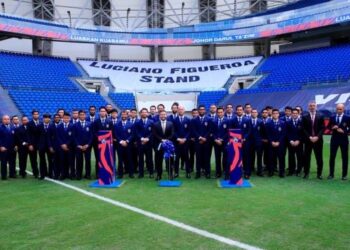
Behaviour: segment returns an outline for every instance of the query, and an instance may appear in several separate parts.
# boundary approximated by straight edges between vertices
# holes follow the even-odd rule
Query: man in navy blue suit
[[[263,153],[263,147],[262,136],[264,132],[264,127],[265,129],[263,122],[259,117],[258,119],[258,113],[257,109],[252,109],[251,114],[251,138],[250,143],[251,141],[250,148],[251,152],[250,153],[251,160],[251,164],[254,168],[255,164],[255,160],[256,158],[257,166],[257,176],[263,177],[262,157]]]
[[[328,179],[334,179],[335,160],[338,148],[340,148],[341,152],[342,162],[342,180],[347,180],[348,166],[348,152],[349,144],[348,135],[350,128],[350,117],[344,114],[345,108],[344,104],[337,104],[336,109],[336,114],[331,117],[329,121],[328,127],[332,132],[330,144],[330,154],[329,163],[330,171]]]
[[[234,116],[233,108],[232,104],[227,104],[226,107],[225,112],[225,116],[227,120],[231,120]]]
[[[140,115],[141,119],[138,120],[135,125],[135,140],[137,144],[138,154],[138,158],[139,178],[144,178],[144,163],[146,158],[146,166],[149,173],[149,177],[153,179],[154,166],[152,156],[152,142],[153,144],[152,136],[152,132],[153,120],[149,117],[147,108],[141,108]]]
[[[86,118],[86,122],[87,121],[91,123],[91,127],[93,131],[93,135],[95,133],[94,130],[94,123],[98,118],[97,114],[96,113],[96,106],[92,105],[89,108],[89,113]],[[98,163],[96,159],[97,159],[98,159],[98,142],[97,137],[94,136],[93,139],[92,144],[92,148],[95,156],[95,160],[96,160],[95,165],[96,172],[97,174],[98,167]]]
[[[129,178],[134,178],[134,171],[133,162],[131,158],[131,145],[133,142],[133,125],[128,119],[128,114],[124,109],[121,113],[121,120],[117,124],[117,125],[113,127],[113,134],[116,141],[117,146],[118,162],[118,178],[123,178],[124,171],[129,174]]]
[[[206,178],[209,179],[211,178],[210,173],[210,147],[209,142],[210,144],[211,122],[211,118],[205,115],[206,111],[204,104],[198,107],[199,116],[192,120],[191,128],[193,135],[195,139],[196,157],[196,173],[195,178],[197,179],[201,177],[201,170],[204,170]]]
[[[19,173],[24,179],[26,176],[27,159],[28,157],[29,151],[28,149],[30,141],[30,135],[28,126],[29,120],[27,116],[23,116],[21,120],[22,123],[20,127],[15,132],[17,140],[18,146],[19,166],[20,170]]]
[[[273,109],[272,114],[272,119],[266,126],[268,138],[270,146],[270,161],[268,166],[269,176],[273,176],[274,171],[277,167],[277,158],[278,160],[279,172],[279,176],[284,179],[285,175],[285,161],[286,147],[285,143],[286,139],[286,126],[285,122],[279,119],[279,113],[278,109]]]
[[[156,115],[156,110],[157,110],[155,105],[151,105],[150,108],[150,113],[148,118],[154,121],[155,121]]]
[[[302,170],[303,144],[302,140],[303,138],[303,132],[302,123],[300,119],[298,119],[299,115],[299,111],[296,109],[292,109],[291,119],[290,120],[286,122],[287,128],[287,137],[286,135],[287,140],[286,140],[289,145],[288,160],[288,176],[293,176],[291,175],[295,174],[299,177]]]
[[[135,140],[131,142],[130,146],[132,163],[133,168],[133,173],[138,173],[138,152],[137,143]],[[131,108],[129,114],[129,120],[132,126],[131,128],[134,135],[135,131],[135,125],[138,121],[139,120],[137,116],[137,111],[135,108]],[[134,139],[134,136],[133,137]]]
[[[216,169],[216,178],[221,178],[223,171],[225,175],[225,180],[229,179],[228,178],[227,150],[228,136],[228,130],[230,125],[230,121],[224,116],[224,110],[222,107],[218,107],[217,110],[217,114],[215,119],[212,124],[213,124],[213,138],[215,155]]]
[[[194,169],[195,156],[196,148],[196,142],[192,127],[193,122],[191,122],[199,116],[198,111],[197,109],[192,109],[191,113],[192,115],[192,117],[190,125],[191,125],[190,132],[190,140],[188,141],[189,153],[189,163],[190,173],[192,173]]]
[[[50,150],[53,154],[53,159],[54,157],[53,163],[54,161],[53,170],[53,178],[57,180],[60,176],[60,150],[60,146],[57,139],[57,131],[59,126],[61,122],[61,118],[59,114],[55,114],[54,117],[54,119],[49,128],[50,149]]]
[[[43,121],[44,122],[39,125],[40,133],[39,146],[38,151],[39,149],[40,171],[40,179],[44,179],[48,175],[51,179],[53,176],[53,155],[52,151],[50,151],[51,142],[50,137],[50,125],[51,115],[49,114],[44,114],[43,117]]]
[[[74,139],[75,143],[76,165],[76,170],[77,180],[82,180],[84,161],[85,159],[85,174],[84,178],[91,179],[91,148],[93,136],[93,133],[90,122],[86,121],[86,112],[83,110],[79,110],[79,121],[74,124]]]
[[[251,175],[251,160],[249,156],[250,147],[251,133],[251,125],[250,116],[249,118],[245,117],[243,111],[243,107],[242,105],[238,105],[237,107],[236,105],[236,115],[233,119],[232,118],[230,124],[231,122],[230,128],[237,129],[241,129],[242,133],[243,142],[242,147],[242,158],[243,162],[244,178],[249,179]]]
[[[268,110],[265,108],[264,108],[261,113],[261,119],[263,124],[262,125],[263,129],[261,134],[262,140],[263,161],[265,168],[269,165],[269,148],[270,148],[268,139],[266,131],[266,125],[271,119],[269,116]]]
[[[93,146],[94,144],[97,148],[98,146],[98,132],[102,130],[108,130],[112,131],[113,127],[113,125],[110,119],[107,118],[107,113],[106,108],[102,106],[102,107],[99,108],[99,117],[96,119],[94,121],[92,125],[94,137],[93,138]],[[95,170],[96,178],[98,178],[98,168],[99,156],[98,149],[95,153],[96,162],[95,166]]]
[[[29,149],[29,153],[32,170],[35,177],[36,178],[38,178],[39,172],[38,168],[37,155],[39,145],[40,133],[40,126],[39,113],[37,110],[33,110],[32,113],[32,119],[28,124],[29,131],[31,139],[30,140]]]
[[[180,105],[179,104],[178,109],[177,108],[178,113],[177,117],[173,120],[174,130],[175,152],[176,155],[175,160],[175,177],[176,179],[179,175],[179,170],[180,160],[184,161],[186,173],[186,178],[191,178],[190,172],[189,159],[189,152],[188,147],[190,138],[191,126],[191,120],[187,117],[185,115],[185,110],[184,106]]]
[[[9,177],[12,178],[16,178],[16,174],[15,165],[13,165],[14,161],[11,161],[11,156],[13,155],[13,151],[17,150],[15,144],[15,132],[13,126],[12,128],[10,122],[10,118],[7,114],[2,117],[2,123],[0,127],[0,149],[1,171],[1,176],[3,180],[7,180],[7,164],[9,164]]]
[[[76,172],[74,168],[73,167],[72,160],[74,159],[73,154],[74,154],[73,145],[73,124],[70,123],[70,115],[69,113],[65,113],[63,117],[63,122],[58,125],[57,130],[57,139],[59,147],[60,161],[60,177],[58,177],[62,180],[66,179],[68,177],[72,179],[76,178]]]
[[[174,136],[174,127],[172,122],[168,121],[167,120],[167,115],[165,110],[164,110],[159,113],[159,121],[155,122],[152,128],[152,132],[154,141],[155,159],[155,165],[157,172],[157,176],[155,180],[157,181],[161,179],[162,177],[163,168],[162,166],[164,156],[164,152],[160,144],[165,141],[172,141]],[[166,169],[170,172],[169,179],[173,179],[172,171],[170,171],[172,169],[173,165],[173,158],[169,158],[171,159],[166,161]]]

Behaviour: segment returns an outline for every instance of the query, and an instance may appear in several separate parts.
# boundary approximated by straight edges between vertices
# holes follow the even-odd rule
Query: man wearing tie
[[[147,108],[142,108],[140,112],[141,119],[135,124],[135,133],[138,152],[138,158],[139,178],[144,178],[144,163],[146,158],[146,166],[149,173],[149,178],[153,178],[154,167],[153,163],[152,144],[153,143],[152,136],[152,132],[153,120],[148,116],[148,112]]]
[[[93,133],[91,127],[91,123],[86,120],[86,114],[84,110],[79,110],[79,122],[75,123],[73,130],[75,144],[76,150],[75,148],[76,160],[76,166],[77,180],[81,180],[83,172],[84,161],[85,159],[85,174],[84,178],[91,179],[91,146],[93,137]]]
[[[151,105],[150,108],[150,113],[148,118],[152,120],[153,121],[155,121],[156,114],[156,110],[157,110],[155,105]]]
[[[289,146],[288,161],[288,176],[292,176],[292,175],[296,174],[296,176],[300,176],[303,164],[302,165],[303,149],[303,132],[302,123],[300,119],[298,117],[300,112],[296,109],[292,109],[291,119],[290,120],[286,122],[287,126],[287,142]]]
[[[308,179],[309,177],[311,157],[312,149],[315,155],[317,166],[317,178],[322,180],[323,160],[323,133],[325,128],[324,121],[324,117],[317,112],[317,106],[315,101],[311,101],[308,105],[309,112],[303,116],[302,120],[302,124],[304,131],[305,147],[305,151],[304,153],[305,157],[304,168],[304,179]]]
[[[70,122],[70,115],[69,113],[65,113],[63,117],[63,122],[59,124],[58,128],[57,129],[57,139],[59,147],[60,163],[60,180],[63,180],[69,177],[72,179],[76,177],[76,172],[74,168],[73,167],[72,161],[74,158],[73,156],[74,152],[72,149],[72,144],[74,139],[73,136],[73,126]]]
[[[191,114],[192,114],[192,118],[190,121],[190,127],[191,125],[190,132],[190,139],[188,143],[189,143],[188,148],[189,146],[189,163],[190,173],[192,173],[194,169],[195,156],[196,148],[196,142],[192,127],[193,121],[195,119],[199,116],[198,110],[196,109],[192,109]]]
[[[217,178],[221,178],[223,171],[225,175],[225,180],[228,180],[229,174],[227,160],[227,151],[226,146],[227,148],[228,139],[229,119],[228,121],[226,117],[224,117],[224,110],[222,107],[218,107],[217,110],[217,114],[216,118],[213,122],[213,137],[214,145],[216,173],[215,177]]]
[[[263,109],[261,113],[262,127],[263,128],[262,131],[261,135],[262,139],[262,143],[263,159],[263,163],[266,169],[269,164],[269,143],[266,131],[266,124],[272,119],[268,116],[268,112],[267,109]]]
[[[39,156],[40,164],[39,162],[40,168],[40,178],[41,180],[48,176],[51,178],[53,177],[53,154],[50,150],[51,143],[50,138],[50,123],[51,115],[49,114],[44,114],[43,117],[43,121],[44,122],[39,125],[40,129],[39,149]]]
[[[167,120],[173,122],[174,122],[175,118],[176,119],[178,115],[178,110],[179,104],[176,102],[174,102],[171,107],[172,114],[167,117]]]
[[[225,115],[226,119],[230,121],[234,117],[233,108],[232,104],[227,104],[226,106]]]
[[[329,163],[330,171],[328,179],[333,179],[334,177],[335,164],[335,160],[338,148],[340,148],[341,152],[342,162],[342,180],[347,180],[348,164],[348,150],[349,144],[348,135],[350,124],[350,117],[344,114],[345,108],[344,104],[337,104],[336,109],[336,115],[332,116],[329,121],[328,127],[332,132],[330,144],[330,154]]]
[[[29,131],[31,139],[30,140],[29,149],[29,153],[31,165],[34,177],[38,179],[39,172],[38,168],[37,155],[39,145],[40,133],[40,128],[39,113],[37,110],[33,110],[32,113],[32,119],[28,124]]]
[[[273,176],[274,171],[277,167],[277,161],[278,159],[279,173],[279,177],[284,179],[285,175],[285,164],[286,144],[285,146],[286,138],[286,126],[285,122],[279,119],[279,113],[278,109],[273,109],[272,114],[272,119],[266,126],[267,133],[270,146],[270,160],[268,168],[269,176]]]
[[[191,178],[190,172],[189,159],[189,152],[188,148],[190,137],[191,127],[190,129],[191,120],[187,117],[183,114],[185,114],[185,110],[184,106],[180,105],[179,107],[178,105],[178,115],[173,122],[174,126],[174,130],[175,152],[176,156],[175,161],[175,179],[179,174],[179,170],[180,160],[184,162],[185,166],[186,174],[186,178]]]
[[[241,129],[243,138],[242,151],[243,168],[244,172],[244,177],[245,179],[249,179],[251,175],[251,159],[249,155],[250,148],[251,132],[251,123],[250,119],[243,115],[243,107],[242,105],[238,105],[237,107],[236,105],[236,115],[230,122],[230,128],[237,129]],[[250,111],[250,109],[247,110]]]
[[[98,164],[99,160],[98,145],[98,135],[99,131],[104,130],[112,130],[113,126],[112,122],[107,117],[107,112],[105,107],[101,106],[99,109],[99,117],[96,119],[94,121],[92,125],[94,137],[93,138],[93,144],[94,146],[94,142],[97,148],[95,152],[95,160],[96,158],[95,166],[95,170],[96,178],[98,178]]]
[[[116,141],[117,146],[118,162],[118,178],[123,178],[124,172],[129,174],[129,178],[134,178],[134,171],[133,162],[131,158],[131,146],[133,142],[133,126],[129,120],[128,122],[128,114],[124,109],[121,113],[121,120],[117,124],[117,125],[113,127],[113,135]]]
[[[53,177],[54,179],[58,179],[60,176],[60,150],[60,146],[57,139],[57,134],[58,128],[61,123],[61,118],[59,114],[55,114],[54,116],[54,120],[50,127],[49,128],[50,150],[53,154],[54,159],[53,172]]]
[[[265,127],[262,120],[258,117],[258,113],[257,109],[252,109],[251,116],[251,143],[250,147],[251,153],[250,151],[251,163],[252,169],[254,169],[255,163],[255,159],[257,159],[257,176],[258,176],[262,177],[263,175],[262,158],[263,148],[262,136],[264,132]]]
[[[86,120],[87,121],[91,123],[91,127],[93,134],[95,133],[94,128],[94,123],[98,118],[96,114],[96,107],[93,105],[92,104],[89,108],[89,115],[87,115]],[[96,162],[95,163],[95,164],[96,172],[98,168],[98,161],[97,163],[98,155],[98,142],[97,137],[93,136],[92,147],[95,157]],[[97,175],[97,171],[96,173]]]
[[[137,143],[136,141],[132,141],[130,145],[131,155],[132,162],[132,166],[134,167],[133,171],[134,173],[138,173],[138,152]],[[132,126],[131,127],[133,135],[135,132],[135,125],[138,121],[139,120],[137,116],[137,110],[134,108],[132,108],[129,113],[129,120]],[[134,138],[136,136],[133,136],[133,140]]]
[[[164,152],[161,146],[161,143],[168,140],[173,140],[174,134],[174,127],[172,122],[168,121],[167,120],[167,115],[165,110],[164,110],[159,113],[159,121],[155,122],[152,129],[153,137],[154,141],[155,159],[155,165],[157,173],[156,181],[160,180],[162,177],[163,165],[162,167]],[[173,166],[173,160],[171,157],[170,160],[166,162],[166,168],[169,169]],[[170,175],[170,179],[174,178],[172,177],[174,176]]]
[[[28,148],[29,146],[30,140],[30,136],[28,126],[29,120],[27,116],[23,116],[21,120],[22,121],[22,125],[16,130],[16,136],[18,143],[19,166],[20,170],[19,173],[24,179],[26,176],[26,172],[27,160],[29,152]]]
[[[15,145],[15,138],[14,131],[13,127],[10,126],[10,118],[7,114],[2,117],[2,124],[0,127],[0,150],[1,170],[1,174],[2,180],[6,180],[7,178],[7,164],[9,164],[9,177],[12,178],[16,178],[16,174],[15,165],[13,165],[13,161],[11,161],[11,155],[13,155],[13,151],[17,150],[16,146]]]

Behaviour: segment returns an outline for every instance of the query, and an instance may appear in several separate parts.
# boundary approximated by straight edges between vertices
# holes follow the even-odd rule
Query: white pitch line
[[[183,223],[151,212],[146,211],[142,209],[114,200],[85,190],[66,183],[49,178],[44,178],[46,180],[65,187],[78,192],[87,196],[100,200],[118,207],[120,207],[134,212],[156,220],[161,221],[174,226],[190,232],[207,238],[212,239],[225,244],[247,250],[263,250],[260,248],[244,243],[212,233]],[[32,175],[31,171],[25,171],[29,174]]]

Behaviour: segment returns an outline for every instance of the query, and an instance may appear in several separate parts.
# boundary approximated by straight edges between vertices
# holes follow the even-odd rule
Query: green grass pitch
[[[341,181],[340,150],[337,159],[336,179],[330,181],[325,178],[321,181],[316,179],[314,158],[312,165],[312,170],[309,181],[296,177],[287,177],[283,180],[278,177],[251,178],[254,188],[246,189],[219,189],[215,179],[207,180],[184,179],[184,173],[180,173],[183,184],[180,188],[160,188],[155,181],[145,178],[141,180],[125,178],[126,182],[120,189],[92,189],[88,187],[91,181],[64,181],[67,183],[109,198],[164,216],[219,235],[265,249],[350,249],[350,181]],[[24,180],[20,178],[0,182],[0,249],[232,249],[232,247],[126,210],[83,195],[74,191],[50,182],[37,180],[29,176]],[[324,148],[324,178],[328,174],[329,139],[327,136]]]

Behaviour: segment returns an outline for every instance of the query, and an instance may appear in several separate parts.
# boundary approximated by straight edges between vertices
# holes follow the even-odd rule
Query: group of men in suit
[[[71,114],[60,108],[52,119],[50,114],[44,114],[40,120],[39,110],[33,110],[31,120],[24,115],[19,122],[19,117],[3,115],[0,130],[1,179],[16,178],[16,159],[18,154],[19,175],[25,178],[28,155],[33,174],[37,178],[43,179],[47,177],[64,180],[65,178],[78,179],[86,178],[91,180],[91,155],[93,150],[96,160],[94,175],[98,176],[98,163],[99,159],[97,133],[102,130],[111,130],[113,136],[114,156],[117,168],[117,174],[120,179],[126,174],[133,179],[136,172],[141,179],[145,174],[145,165],[150,178],[161,179],[163,172],[164,153],[161,146],[163,142],[170,141],[175,145],[175,155],[166,164],[166,170],[173,169],[171,178],[178,178],[180,167],[185,170],[186,178],[191,178],[191,173],[195,171],[195,178],[211,178],[211,156],[214,149],[215,161],[215,177],[229,179],[229,165],[227,161],[227,152],[230,142],[228,129],[240,129],[242,136],[242,154],[244,178],[249,179],[253,171],[261,178],[266,171],[268,176],[273,176],[276,171],[280,177],[295,175],[300,176],[303,170],[305,179],[309,178],[312,150],[315,155],[317,167],[317,178],[322,180],[323,162],[323,135],[326,128],[323,115],[319,113],[315,102],[309,102],[308,111],[304,113],[301,107],[286,107],[281,118],[279,110],[268,106],[260,112],[249,104],[239,105],[233,111],[233,106],[229,104],[224,108],[211,105],[208,114],[203,104],[191,111],[191,117],[185,115],[185,108],[177,103],[173,104],[169,116],[162,104],[141,109],[138,114],[136,109],[124,110],[119,114],[110,104],[99,108],[98,114],[95,106],[90,106],[88,112],[74,109]],[[338,148],[341,148],[342,162],[342,179],[347,180],[348,160],[348,135],[350,127],[350,117],[346,115],[344,105],[339,103],[336,108],[336,114],[330,117],[328,127],[332,132],[329,163],[330,170],[328,178],[334,179],[335,160]],[[285,160],[288,151],[288,169],[287,174]]]

